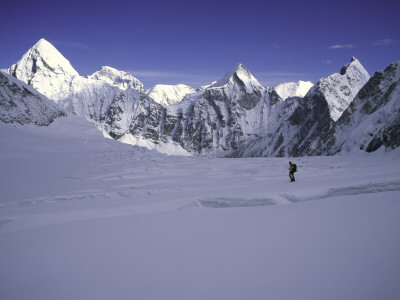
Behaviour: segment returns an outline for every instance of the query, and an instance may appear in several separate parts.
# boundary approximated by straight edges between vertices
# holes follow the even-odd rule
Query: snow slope
[[[400,153],[397,149],[389,153],[359,154],[353,156],[309,157],[294,159],[299,168],[295,183],[288,183],[288,158],[207,159],[199,157],[185,157],[169,156],[119,143],[102,137],[100,132],[85,121],[74,116],[56,119],[49,127],[0,125],[1,142],[0,147],[0,294],[3,299],[283,299],[399,299],[400,207]]]

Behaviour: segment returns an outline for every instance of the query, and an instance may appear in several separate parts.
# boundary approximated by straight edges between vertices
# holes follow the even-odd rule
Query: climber
[[[293,164],[290,160],[289,165],[289,177],[291,182],[294,182],[295,180],[294,173],[297,172],[297,166],[294,162]]]

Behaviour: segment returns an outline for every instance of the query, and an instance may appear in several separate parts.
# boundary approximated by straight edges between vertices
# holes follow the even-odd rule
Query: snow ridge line
[[[22,206],[37,204],[46,203],[53,203],[57,202],[70,201],[88,199],[93,199],[97,197],[106,197],[111,194],[116,194],[115,192],[109,193],[103,193],[98,193],[79,194],[75,195],[69,195],[50,197],[50,196],[16,201],[4,203],[0,204],[0,209],[5,208],[15,207]]]
[[[400,181],[395,181],[391,182],[374,183],[370,182],[363,185],[352,186],[332,188],[325,193],[317,195],[315,195],[300,197],[289,194],[280,194],[280,196],[293,203],[304,201],[314,200],[327,198],[341,196],[348,196],[362,194],[375,193],[395,191],[400,191]]]
[[[273,199],[267,198],[261,198],[247,199],[239,198],[219,197],[213,198],[205,198],[196,200],[197,205],[202,208],[206,207],[209,208],[219,208],[242,207],[254,207],[270,205],[274,205],[277,203]]]

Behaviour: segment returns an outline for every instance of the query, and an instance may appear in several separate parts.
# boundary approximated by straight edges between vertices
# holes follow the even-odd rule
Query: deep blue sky
[[[274,86],[285,81],[305,80],[316,81],[340,70],[341,66],[349,62],[352,56],[356,56],[371,74],[400,59],[400,0],[362,1],[342,0],[328,1],[244,0],[240,1],[208,0],[196,1],[110,0],[86,1],[82,0],[56,1],[13,0],[3,1],[0,6],[1,27],[0,68],[8,68],[42,37],[52,43],[70,62],[82,76],[90,75],[105,65],[130,72],[149,88],[157,83],[173,84],[182,83],[197,87],[219,79],[238,63],[244,64],[263,85]]]

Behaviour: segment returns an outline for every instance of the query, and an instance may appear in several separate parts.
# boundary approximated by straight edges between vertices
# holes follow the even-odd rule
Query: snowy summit
[[[313,85],[313,83],[309,81],[303,81],[299,80],[301,81],[295,82],[282,83],[277,86],[274,88],[275,90],[281,98],[285,100],[290,97],[304,97]]]
[[[116,69],[108,66],[103,66],[100,70],[94,73],[90,76],[88,76],[89,79],[98,80],[109,84],[117,87],[122,90],[131,89],[143,90],[143,84],[137,79],[129,73],[122,71]]]
[[[166,107],[167,106],[180,102],[188,94],[193,93],[197,90],[189,86],[183,84],[173,85],[158,84],[151,88],[147,93],[154,101]]]
[[[324,95],[329,105],[330,115],[333,121],[337,121],[344,111],[345,111],[359,91],[367,82],[370,78],[369,74],[357,58],[352,57],[351,62],[342,67],[340,73],[336,73],[321,79],[310,89],[309,93],[314,93],[317,89]]]
[[[20,61],[10,67],[7,71],[10,74],[24,82],[31,85],[40,92],[56,102],[65,95],[69,88],[69,82],[75,77],[79,76],[78,72],[73,68],[68,60],[49,42],[42,38],[29,50],[24,54]]]
[[[258,81],[243,65],[239,63],[229,72],[221,79],[212,85],[212,87],[221,87],[229,84],[234,85],[232,84],[238,83],[244,85],[247,93],[251,93],[256,90],[262,90],[263,87]]]

